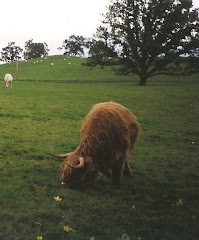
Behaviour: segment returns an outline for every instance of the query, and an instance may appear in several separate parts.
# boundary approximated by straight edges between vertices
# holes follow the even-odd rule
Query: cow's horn
[[[51,153],[47,153],[50,154],[52,156],[59,158],[67,158],[68,157],[70,153],[63,154],[57,155]]]
[[[75,166],[73,166],[68,163],[66,162],[68,161],[65,162],[69,167],[74,168],[83,168],[84,166],[85,161],[84,158],[79,156],[78,158],[79,162],[79,164]]]

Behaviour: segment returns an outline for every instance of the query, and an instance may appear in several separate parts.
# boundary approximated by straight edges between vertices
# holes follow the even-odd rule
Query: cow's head
[[[92,158],[88,156],[83,156],[85,157],[80,156],[75,152],[71,152],[73,153],[69,153],[61,155],[53,155],[57,157],[65,158],[65,159],[61,166],[62,182],[63,186],[67,187],[76,188],[85,186],[88,187],[92,187],[97,173],[97,171],[94,166]]]

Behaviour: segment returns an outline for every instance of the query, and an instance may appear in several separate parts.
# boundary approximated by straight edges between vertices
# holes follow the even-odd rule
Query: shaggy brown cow
[[[139,134],[139,125],[136,120],[136,117],[125,107],[117,103],[111,101],[111,102],[100,103],[93,106],[91,110],[85,118],[82,124],[82,137],[79,145],[75,151],[73,152],[61,155],[52,155],[58,157],[66,159],[61,166],[61,170],[63,182],[64,186],[71,187],[88,186],[92,187],[98,171],[99,171],[109,176],[112,171],[112,183],[115,185],[120,185],[123,174],[130,175],[130,169],[128,161],[128,156],[130,151],[134,146]]]

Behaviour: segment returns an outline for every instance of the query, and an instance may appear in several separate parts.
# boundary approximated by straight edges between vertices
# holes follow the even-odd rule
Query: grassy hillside
[[[32,80],[53,81],[79,82],[93,81],[131,81],[137,84],[138,82],[138,76],[135,75],[131,76],[121,76],[115,75],[111,67],[106,67],[102,69],[98,66],[94,68],[86,67],[81,65],[87,60],[82,58],[63,56],[49,56],[45,58],[41,58],[18,62],[18,73],[16,67],[16,63],[6,64],[0,65],[0,79],[3,79],[6,73],[11,73],[15,80]],[[198,81],[198,74],[187,77],[171,77],[161,75],[148,79],[147,83],[156,82],[156,81],[161,82],[171,82],[192,81]]]
[[[127,234],[131,240],[197,240],[199,225],[199,157],[198,139],[199,135],[198,114],[198,104],[199,98],[198,91],[199,83],[186,81],[169,83],[170,79],[164,82],[156,82],[155,86],[137,87],[135,82],[120,82],[112,83],[108,82],[86,83],[27,82],[19,81],[15,82],[12,89],[6,89],[2,81],[0,85],[0,229],[0,240],[35,240],[39,239],[48,240],[121,240],[123,234]],[[132,177],[124,178],[121,188],[113,188],[110,179],[98,174],[94,189],[88,190],[84,189],[78,190],[66,189],[61,186],[59,167],[62,162],[47,155],[46,152],[62,153],[72,151],[79,145],[81,122],[94,103],[113,100],[124,105],[135,113],[141,126],[141,135],[135,149],[130,156],[130,163],[132,170]],[[62,197],[61,201],[54,201],[56,196]]]
[[[11,73],[15,79],[22,80],[51,80],[82,81],[82,80],[87,81],[103,81],[101,80],[107,81],[114,80],[114,81],[127,79],[128,80],[132,79],[132,77],[127,77],[115,76],[113,72],[111,67],[107,67],[101,71],[100,67],[96,67],[92,69],[81,65],[81,64],[87,60],[81,58],[64,56],[50,56],[45,58],[41,58],[18,62],[18,74],[16,68],[16,63],[13,63],[4,65],[0,65],[0,78],[3,79],[5,73]]]

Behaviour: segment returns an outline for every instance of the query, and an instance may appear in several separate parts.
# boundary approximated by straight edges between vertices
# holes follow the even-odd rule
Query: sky
[[[8,42],[15,41],[15,45],[24,47],[26,41],[33,39],[33,42],[46,42],[51,50],[49,54],[53,55],[61,53],[57,48],[61,46],[64,40],[73,34],[77,35],[81,35],[85,37],[92,37],[96,30],[96,28],[100,26],[101,13],[106,12],[106,6],[109,5],[109,0],[0,0],[1,17],[0,24],[0,50],[8,45]]]
[[[107,0],[0,0],[1,17],[0,24],[0,50],[8,45],[8,42],[15,42],[16,45],[24,48],[25,42],[31,39],[35,42],[46,42],[50,50],[49,55],[64,54],[56,49],[62,46],[63,41],[71,35],[81,35],[85,37],[91,37],[95,32],[97,27],[99,27],[102,19],[101,13],[107,13],[107,7],[111,1]],[[194,7],[199,7],[199,0],[193,0]]]

